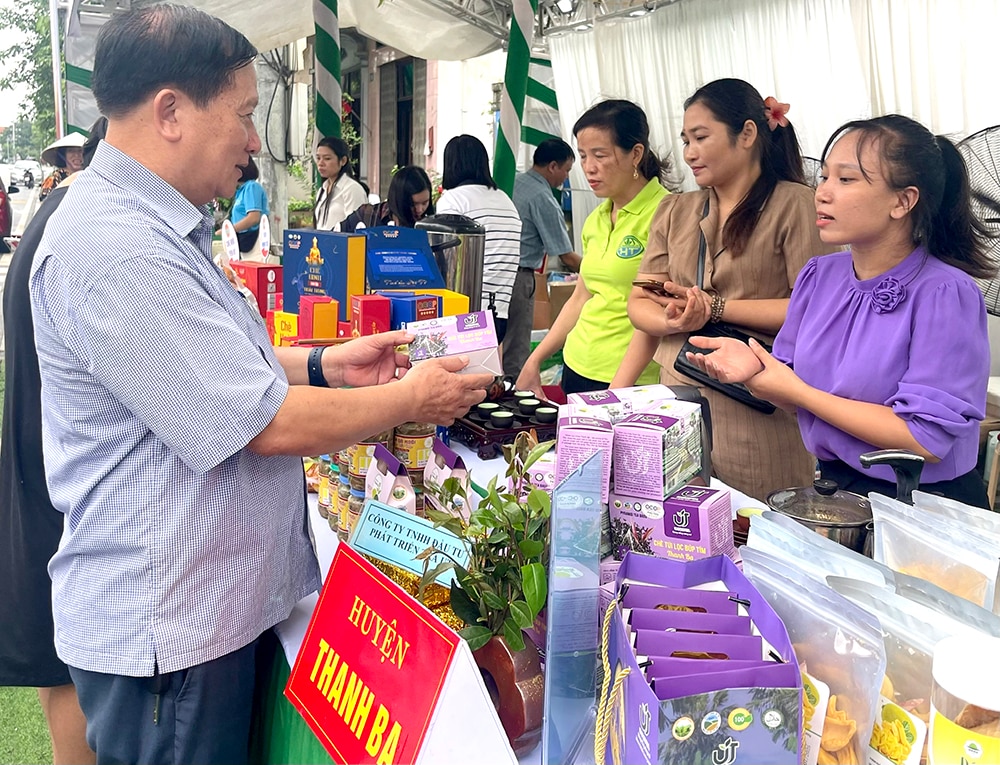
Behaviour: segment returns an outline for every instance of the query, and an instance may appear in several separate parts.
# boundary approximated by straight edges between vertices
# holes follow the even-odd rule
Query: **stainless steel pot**
[[[766,500],[770,508],[790,517],[822,535],[859,553],[864,552],[866,541],[870,533],[872,513],[869,501],[865,497],[849,492],[840,490],[836,482],[824,479],[816,479],[812,486],[778,490],[769,494]]]
[[[430,246],[447,288],[468,296],[470,300],[470,311],[479,311],[481,306],[486,228],[466,216],[451,214],[440,214],[420,219],[415,227],[427,231]]]

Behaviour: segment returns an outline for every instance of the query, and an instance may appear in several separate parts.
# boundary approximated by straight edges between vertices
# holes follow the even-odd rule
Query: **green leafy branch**
[[[459,632],[473,650],[483,647],[494,635],[502,636],[513,651],[524,649],[523,630],[531,627],[547,598],[547,571],[550,543],[551,500],[547,492],[531,486],[528,476],[529,468],[552,447],[553,441],[538,444],[526,432],[517,436],[514,444],[504,446],[509,486],[498,490],[496,476],[489,482],[486,495],[467,519],[460,514],[428,509],[427,514],[436,526],[449,530],[462,541],[469,559],[466,567],[446,552],[432,547],[417,555],[424,563],[420,597],[425,586],[447,571],[453,570],[455,577],[450,599],[452,610],[467,626]],[[461,498],[460,506],[467,506],[465,493],[458,480],[448,479],[442,489],[450,499]],[[430,559],[439,553],[446,559],[428,571]]]

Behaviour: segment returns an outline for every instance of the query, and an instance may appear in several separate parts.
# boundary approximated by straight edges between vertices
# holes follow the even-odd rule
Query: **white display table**
[[[274,630],[280,641],[289,667],[293,667],[313,612],[318,601],[318,594],[313,594],[301,599],[287,620],[275,626]],[[338,542],[337,535],[317,512],[317,496],[310,493],[308,512],[309,525],[313,535],[318,559],[324,578],[331,564]],[[452,447],[464,460],[472,479],[477,485],[485,486],[493,476],[502,476],[507,468],[502,456],[491,460],[482,460],[471,450],[463,444],[453,443]],[[732,504],[734,515],[736,509],[744,507],[756,507],[767,509],[765,504],[732,489],[713,478],[711,484],[713,488],[729,490],[732,494]],[[524,765],[536,765],[541,759],[541,746],[519,760]],[[470,502],[475,501],[475,497],[470,497]]]

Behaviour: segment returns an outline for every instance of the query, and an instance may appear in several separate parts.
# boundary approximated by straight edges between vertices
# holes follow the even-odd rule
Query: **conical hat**
[[[55,165],[57,160],[57,152],[59,148],[67,148],[72,147],[81,148],[83,147],[87,137],[79,132],[71,132],[52,143],[44,149],[41,155],[42,161],[49,165]]]

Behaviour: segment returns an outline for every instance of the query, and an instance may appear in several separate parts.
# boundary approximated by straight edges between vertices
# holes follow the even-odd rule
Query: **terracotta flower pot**
[[[486,645],[473,653],[510,743],[517,757],[529,752],[540,742],[543,711],[544,678],[537,649],[530,641],[526,641],[524,649],[514,653],[503,638],[494,636]]]

